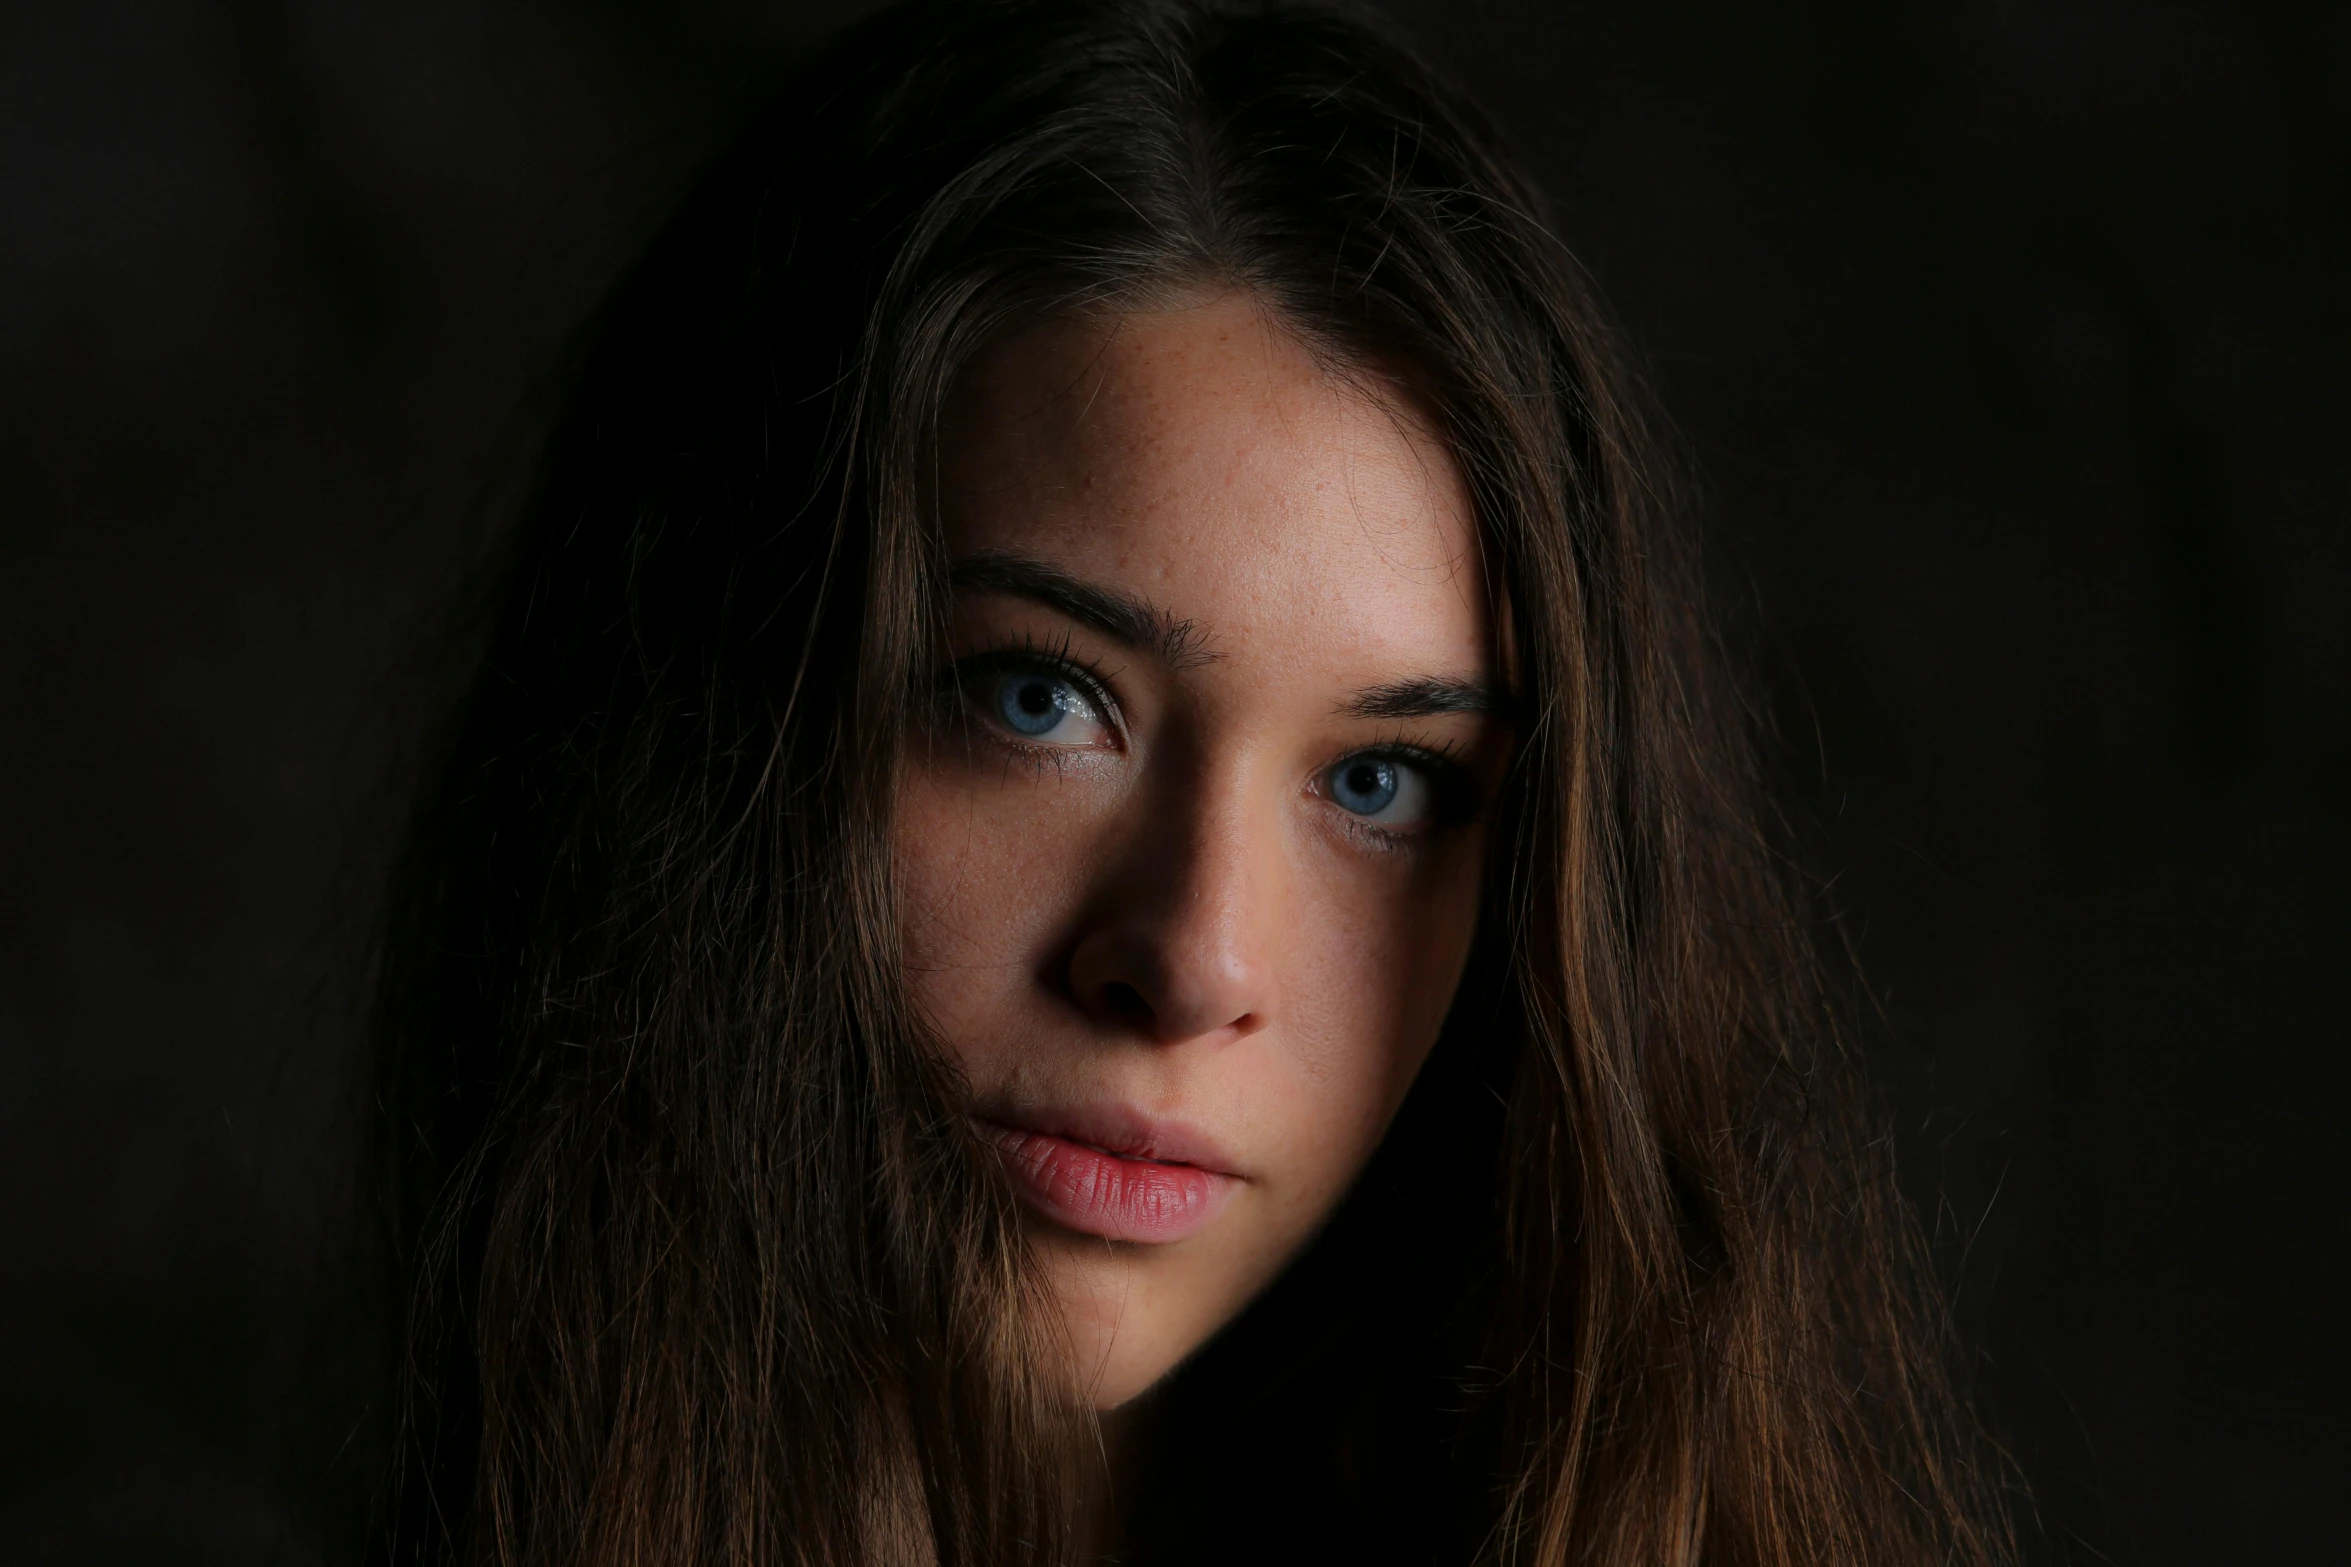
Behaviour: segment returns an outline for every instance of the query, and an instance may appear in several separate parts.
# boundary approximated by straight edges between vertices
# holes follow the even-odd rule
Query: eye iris
[[[1048,733],[1059,725],[1069,703],[1061,683],[1037,675],[1018,675],[1006,679],[999,688],[999,710],[1007,724],[1020,733],[1033,736]]]
[[[1333,796],[1344,809],[1359,815],[1374,815],[1392,803],[1398,792],[1397,768],[1391,761],[1367,758],[1358,758],[1342,764],[1336,771],[1333,783]]]

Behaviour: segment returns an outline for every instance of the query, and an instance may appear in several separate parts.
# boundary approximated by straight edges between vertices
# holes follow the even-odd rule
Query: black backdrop
[[[1780,713],[1787,769],[1886,1008],[1873,1053],[1915,1192],[1942,1241],[1989,1405],[2037,1489],[2047,1561],[2334,1563],[2349,1560],[2342,1140],[2351,607],[2346,351],[2351,348],[2351,8],[2073,0],[1414,2],[1396,8],[1517,135],[1683,426],[1702,475],[1716,573]],[[342,973],[431,686],[417,654],[492,527],[481,498],[528,437],[557,348],[711,139],[837,6],[534,0],[80,0],[0,15],[0,1558],[29,1562],[310,1560],[321,1549],[276,1452],[291,1411],[318,1403],[297,1329],[320,1275],[347,1138],[335,1108],[350,1035]]]

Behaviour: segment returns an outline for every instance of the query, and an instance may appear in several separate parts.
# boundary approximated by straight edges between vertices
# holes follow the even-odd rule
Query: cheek
[[[893,860],[901,902],[901,958],[912,999],[946,1046],[970,1069],[971,1042],[987,1033],[976,1025],[1027,979],[1025,955],[1034,948],[1034,926],[1046,916],[1049,887],[1040,864],[1025,863],[1020,847],[1033,837],[982,810],[973,791],[930,768],[910,765],[900,775],[894,809]]]
[[[1017,1065],[1008,1055],[1051,983],[1045,970],[1052,953],[1065,946],[1086,890],[1082,868],[1104,853],[1116,826],[1103,798],[1077,781],[1034,777],[1019,763],[996,763],[952,753],[901,764],[893,807],[892,858],[900,901],[900,956],[909,994],[941,1044],[978,1086],[986,1087]]]
[[[1362,873],[1303,879],[1290,916],[1285,985],[1294,1066],[1307,1090],[1290,1101],[1316,1126],[1298,1128],[1301,1147],[1315,1147],[1326,1170],[1315,1185],[1345,1185],[1377,1142],[1433,1046],[1466,963],[1476,921],[1479,858],[1475,832],[1470,830],[1405,873],[1370,884]]]

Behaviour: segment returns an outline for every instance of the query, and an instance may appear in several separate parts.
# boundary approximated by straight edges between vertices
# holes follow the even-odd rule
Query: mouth
[[[1167,1244],[1198,1233],[1214,1220],[1244,1180],[1221,1166],[1227,1162],[1207,1139],[1189,1129],[1122,1111],[1064,1113],[1006,1113],[974,1118],[978,1130],[997,1150],[1024,1206],[1064,1228],[1112,1241]]]

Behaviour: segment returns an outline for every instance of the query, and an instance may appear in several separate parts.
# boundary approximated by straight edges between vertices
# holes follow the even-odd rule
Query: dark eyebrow
[[[1345,716],[1379,719],[1403,719],[1462,713],[1504,714],[1508,708],[1500,692],[1485,680],[1427,677],[1392,682],[1360,691],[1339,709]]]
[[[953,587],[1005,593],[1041,603],[1129,648],[1157,656],[1176,669],[1190,668],[1214,660],[1206,647],[1207,635],[1190,620],[1180,620],[1140,596],[1080,579],[1050,564],[1013,553],[989,550],[968,556],[951,565],[948,578]]]

